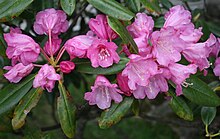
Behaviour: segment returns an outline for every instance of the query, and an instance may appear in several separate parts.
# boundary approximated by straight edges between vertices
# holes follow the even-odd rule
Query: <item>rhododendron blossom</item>
[[[118,36],[111,28],[108,24],[107,19],[105,15],[100,14],[98,15],[97,15],[95,19],[93,18],[90,19],[89,23],[88,23],[90,28],[99,38],[108,40],[108,39],[112,40],[117,38]]]
[[[52,90],[54,87],[56,81],[61,79],[60,75],[56,73],[55,69],[51,66],[50,66],[47,64],[46,64],[42,66],[38,73],[35,77],[34,81],[33,82],[33,86],[34,88],[41,87],[42,89],[46,89],[48,92],[52,92]]]
[[[135,90],[137,85],[144,86],[148,85],[149,81],[149,78],[154,75],[157,74],[158,70],[158,67],[156,63],[153,59],[139,56],[140,55],[137,55],[133,54],[129,56],[130,60],[128,64],[127,62],[126,68],[122,71],[122,76],[127,76],[128,78],[128,85],[131,90]]]
[[[190,77],[189,76],[192,74],[195,74],[197,71],[197,66],[194,64],[187,65],[187,66],[176,63],[172,64],[170,64],[169,67],[168,67],[171,74],[171,81],[173,81],[176,85],[176,93],[177,95],[181,95],[182,93],[182,89],[181,84],[183,84],[186,79]]]
[[[66,15],[63,11],[59,10],[56,10],[52,8],[51,9],[47,9],[38,13],[37,13],[36,17],[36,21],[34,23],[34,30],[37,34],[41,35],[44,34],[48,34],[48,36],[51,32],[51,34],[55,34],[57,35],[61,33],[62,32],[66,32],[66,31],[68,28],[68,21],[66,20],[67,16]]]
[[[216,60],[214,65],[215,67],[213,70],[215,75],[219,77],[220,79],[220,58],[219,56]]]
[[[12,65],[14,65],[18,62],[20,62],[24,64],[25,65],[27,65],[33,62],[36,62],[40,52],[40,46],[30,37],[26,35],[22,34],[21,34],[20,30],[14,31],[16,30],[14,30],[9,33],[4,34],[4,38],[8,46],[6,50],[6,54],[8,58],[12,60]]]
[[[92,44],[92,42],[93,42],[95,38],[92,37],[87,35],[78,35],[80,36],[73,37],[73,38],[68,40],[64,45],[65,48],[69,55],[70,55],[71,59],[75,58],[76,57],[82,58],[86,58],[86,54],[88,49]]]
[[[59,51],[61,42],[62,42],[62,40],[58,38],[52,38],[52,41],[51,46],[48,40],[45,44],[44,51],[45,49],[45,51],[49,56],[54,55]]]
[[[21,79],[29,74],[30,74],[34,67],[33,64],[30,64],[26,65],[26,66],[21,63],[20,63],[16,64],[16,65],[12,67],[13,66],[5,66],[4,69],[9,70],[5,75],[4,73],[5,78],[9,80],[9,81],[14,83],[18,83]]]
[[[145,36],[147,39],[148,37],[153,30],[154,24],[154,22],[151,16],[148,16],[144,13],[137,13],[136,16],[135,20],[132,24],[127,27],[128,30],[133,37],[136,38],[143,36]]]
[[[64,73],[69,73],[75,68],[75,64],[73,62],[69,61],[63,61],[61,62],[60,63],[60,70]]]
[[[113,42],[107,42],[107,40],[103,40],[98,39],[94,40],[91,46],[87,51],[87,57],[91,60],[92,66],[96,68],[96,67],[100,66],[105,68],[110,66],[114,64],[112,63],[118,63],[120,59],[120,58],[116,51],[117,47],[117,45]]]
[[[111,105],[111,101],[114,100],[116,104],[117,103],[120,103],[122,100],[122,96],[118,93],[121,93],[119,89],[117,89],[117,85],[116,84],[112,84],[103,76],[99,75],[98,77],[97,75],[94,86],[91,87],[92,91],[93,92],[89,92],[85,93],[85,94],[84,98],[88,101],[90,105],[96,105],[101,109],[106,109],[110,107]]]

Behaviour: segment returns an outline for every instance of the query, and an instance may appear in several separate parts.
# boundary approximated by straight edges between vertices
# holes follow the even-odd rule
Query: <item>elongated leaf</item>
[[[214,119],[216,115],[216,107],[202,107],[201,112],[201,116],[202,120],[205,125],[210,125],[211,123]]]
[[[99,122],[99,126],[104,129],[109,127],[119,122],[121,119],[126,113],[130,108],[133,102],[133,98],[129,97],[127,97],[119,104],[112,104],[112,106],[108,109],[104,111],[101,115],[101,117],[98,122]]]
[[[20,13],[29,5],[34,1],[32,0],[1,0],[0,3],[0,22],[5,22],[14,18],[18,16],[19,16]]]
[[[66,136],[70,138],[73,138],[75,131],[75,123],[76,125],[75,115],[76,107],[73,105],[72,98],[68,92],[66,90],[63,85],[61,81],[59,81],[58,90],[59,88],[60,95],[57,100],[57,107],[58,115],[61,126],[62,129]]]
[[[187,80],[188,83],[192,83],[194,85],[190,85],[186,88],[183,88],[183,92],[184,96],[190,100],[191,101],[199,105],[213,107],[219,106],[220,104],[220,99],[210,87],[204,82],[198,78],[196,77],[192,77],[188,79]]]
[[[131,36],[128,32],[126,28],[124,27],[120,21],[112,17],[108,17],[108,23],[113,30],[119,35],[124,42],[125,43],[132,48],[132,51],[130,52],[134,53],[138,53],[138,48],[136,44]]]
[[[134,12],[137,13],[139,10],[140,12],[140,0],[127,0],[128,7]]]
[[[171,102],[170,100],[169,104],[172,109],[179,117],[184,119],[187,120],[192,121],[193,119],[193,113],[189,106],[187,104],[181,97],[177,97],[170,89],[169,93],[172,97]]]
[[[17,104],[24,95],[29,91],[32,86],[32,82],[34,78],[34,75],[30,75],[21,82],[17,84],[10,84],[6,86],[6,87],[1,90],[0,95],[0,115],[5,112],[12,108],[15,104]]]
[[[159,1],[157,0],[141,0],[142,3],[146,8],[149,12],[154,13],[160,14],[161,12],[160,6],[159,5]]]
[[[122,59],[121,59],[119,63],[111,65],[113,66],[106,68],[97,67],[99,68],[94,68],[91,66],[91,62],[89,60],[81,59],[75,60],[74,62],[76,65],[76,71],[84,73],[93,74],[97,74],[108,75],[115,74],[119,72],[123,69],[124,69],[126,64],[128,61],[129,60],[124,58]]]
[[[118,19],[125,20],[130,20],[135,16],[134,13],[133,13],[125,7],[124,7],[119,3],[114,0],[87,0],[89,3],[102,12],[110,16],[114,17]]]
[[[156,19],[155,22],[154,27],[158,28],[162,28],[165,22],[165,21],[164,17],[160,17]]]
[[[41,97],[42,93],[42,89],[40,88],[32,88],[21,100],[19,104],[17,105],[15,109],[14,114],[12,121],[12,125],[15,130],[20,128],[24,125],[25,121],[25,119],[27,115],[31,110],[32,108],[36,106]]]
[[[5,50],[6,52],[6,46],[7,46],[4,40],[3,36],[3,32],[1,26],[0,29],[0,56],[6,56]]]
[[[69,15],[72,15],[73,11],[74,13],[76,2],[76,0],[60,0],[61,6],[64,11]]]

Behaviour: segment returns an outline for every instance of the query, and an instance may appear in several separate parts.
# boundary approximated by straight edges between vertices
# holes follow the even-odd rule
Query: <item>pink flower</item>
[[[96,68],[96,67],[100,66],[106,68],[112,65],[114,64],[112,63],[118,63],[120,59],[120,58],[116,51],[117,47],[117,45],[113,42],[107,42],[107,40],[100,40],[96,39],[98,40],[94,40],[91,47],[88,49],[87,53],[87,57],[91,60],[92,66]]]
[[[68,21],[66,20],[67,16],[66,15],[63,11],[59,10],[56,10],[52,8],[42,11],[38,12],[36,16],[36,21],[34,23],[34,30],[37,34],[41,35],[45,33],[45,34],[49,34],[51,30],[51,34],[57,34],[57,35],[61,33],[62,32],[66,32],[66,31],[68,28]]]
[[[148,43],[148,38],[147,40],[146,36],[143,35],[143,36],[136,38],[134,40],[137,45],[139,54],[142,56],[147,56],[145,55],[151,54],[152,50],[152,45],[151,47]]]
[[[219,57],[218,56],[220,49],[220,38],[216,38],[213,34],[210,34],[210,38],[212,38],[210,42],[212,43],[209,43],[210,48],[211,46],[211,51],[209,55],[209,58],[211,56],[215,57]],[[215,42],[213,45],[213,40]]]
[[[131,95],[131,91],[128,85],[128,77],[126,76],[122,76],[122,73],[118,73],[120,74],[117,74],[117,79],[116,77],[118,85],[120,89],[126,96],[130,96]]]
[[[84,100],[85,98],[88,102],[89,100],[89,105],[96,105],[101,109],[106,109],[110,107],[111,105],[111,100],[114,100],[116,104],[117,103],[120,103],[122,100],[122,96],[119,94],[117,93],[121,93],[120,90],[117,89],[117,85],[116,84],[112,84],[103,76],[100,75],[96,78],[94,86],[91,87],[92,91],[93,92],[89,92],[85,93]]]
[[[52,90],[54,87],[56,80],[60,80],[60,78],[61,78],[59,74],[56,73],[55,69],[51,66],[50,66],[47,64],[46,64],[42,66],[38,73],[35,77],[34,81],[33,82],[33,86],[34,88],[41,87],[43,89],[45,89],[45,87],[48,92],[52,92]]]
[[[215,68],[213,69],[215,76],[219,76],[220,78],[220,57],[218,57],[215,62]]]
[[[167,66],[170,64],[168,63],[172,63],[180,61],[181,57],[181,55],[180,53],[185,46],[185,44],[179,37],[177,33],[172,27],[169,27],[165,29],[161,29],[161,31],[156,31],[152,33],[151,40],[153,46],[152,50],[152,54],[154,58],[155,57],[157,61],[160,65]]]
[[[144,86],[137,86],[137,89],[136,89],[132,92],[133,94],[136,99],[143,99],[147,96],[148,99],[153,99],[157,97],[155,96],[157,96],[159,92],[167,92],[168,90],[168,84],[166,80],[163,76],[162,74],[158,74],[154,76],[152,76],[149,80],[149,81],[148,85]]]
[[[76,57],[82,58],[86,58],[86,54],[88,49],[92,44],[93,40],[94,42],[94,37],[89,36],[85,35],[81,35],[74,37],[71,39],[70,39],[64,44],[65,48],[70,56],[71,58],[72,59]]]
[[[29,74],[30,74],[34,67],[33,64],[26,65],[26,66],[21,63],[19,63],[14,66],[13,67],[9,66],[4,67],[4,69],[9,70],[5,75],[4,73],[5,78],[9,80],[10,82],[14,83],[18,83],[21,79]]]
[[[94,20],[94,18],[90,19],[89,23],[88,23],[90,28],[99,38],[108,40],[108,39],[112,40],[118,37],[118,36],[111,28],[108,24],[106,16],[101,14],[98,14]]]
[[[204,34],[201,32],[202,28],[196,29],[191,21],[191,13],[187,10],[185,10],[183,6],[178,5],[173,7],[165,14],[165,19],[164,28],[171,27],[172,27],[180,33],[180,38],[186,42],[190,43],[194,43],[198,42],[201,37]]]
[[[191,13],[189,11],[185,10],[183,6],[179,5],[178,5],[176,6],[175,6],[171,8],[170,9],[165,15],[165,17],[164,15],[165,21],[164,26],[165,28],[169,26],[176,28],[174,29],[178,28],[182,28],[186,25],[190,24],[191,22]]]
[[[138,55],[132,54],[128,57],[130,58],[129,64],[128,62],[125,68],[122,72],[122,76],[127,76],[128,78],[128,85],[131,90],[135,90],[137,85],[142,86],[147,86],[149,82],[149,78],[154,75],[157,74],[158,70],[158,67],[155,61],[152,59],[146,57],[142,57]]]
[[[69,73],[75,68],[75,64],[73,62],[69,61],[63,61],[61,62],[60,63],[60,70],[64,73]]]
[[[24,64],[25,65],[27,65],[33,62],[36,62],[40,52],[40,46],[30,37],[26,35],[22,34],[20,34],[20,31],[12,31],[9,33],[4,34],[4,38],[8,46],[6,50],[6,54],[9,59],[12,59],[12,65],[14,65],[18,62],[20,62]]]
[[[133,38],[137,38],[143,36],[143,35],[146,36],[147,39],[148,37],[153,30],[154,24],[154,22],[151,16],[148,16],[144,13],[137,13],[136,16],[135,20],[132,24],[127,27],[128,30],[133,37]]]
[[[187,66],[176,63],[172,63],[174,64],[170,64],[168,68],[170,71],[171,75],[171,79],[176,85],[176,93],[178,96],[182,94],[182,89],[181,84],[183,84],[186,79],[190,77],[189,76],[192,74],[195,74],[197,71],[197,66],[194,64],[187,65]]]
[[[57,53],[60,48],[60,43],[61,45],[62,40],[57,37],[53,38],[52,39],[51,44],[51,48],[48,40],[47,43],[46,41],[44,48],[45,51],[49,56],[54,55]]]
[[[210,37],[206,42],[202,43],[198,43],[188,44],[188,45],[182,52],[183,56],[187,59],[186,60],[192,63],[197,65],[198,66],[200,70],[202,70],[209,67],[210,66],[209,62],[207,58],[208,58],[210,53],[212,49],[211,46],[215,44],[216,40],[211,34]]]

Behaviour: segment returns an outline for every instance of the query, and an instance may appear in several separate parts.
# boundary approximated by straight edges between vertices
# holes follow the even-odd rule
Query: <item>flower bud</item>
[[[75,68],[75,64],[73,62],[69,61],[62,61],[60,64],[60,70],[64,73],[69,73]]]

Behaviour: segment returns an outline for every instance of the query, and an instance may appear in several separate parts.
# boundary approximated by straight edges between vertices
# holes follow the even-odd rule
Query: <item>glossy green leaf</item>
[[[65,14],[66,12],[69,16],[73,14],[74,10],[75,10],[76,0],[60,0],[60,3],[62,8],[65,12]]]
[[[164,17],[160,17],[156,19],[154,25],[154,27],[158,28],[162,28],[165,22],[165,21]]]
[[[21,12],[34,1],[32,0],[1,0],[0,3],[0,22],[5,22],[14,18],[20,15]]]
[[[129,97],[126,97],[121,103],[117,104],[113,103],[111,107],[103,112],[102,113],[100,119],[98,120],[100,128],[104,128],[102,129],[108,128],[113,125],[119,122],[121,119],[126,113],[130,108],[133,102],[133,98]]]
[[[149,12],[154,13],[160,14],[161,13],[161,9],[159,5],[159,3],[160,5],[159,0],[141,0],[142,3]]]
[[[216,110],[217,112],[216,107],[202,107],[201,112],[201,116],[202,120],[205,125],[210,125],[211,123],[214,119],[216,115]]]
[[[204,82],[198,78],[196,77],[192,77],[188,79],[187,78],[187,83],[193,84],[185,88],[184,86],[183,88],[183,92],[184,96],[190,100],[191,101],[199,105],[213,107],[219,106],[220,104],[220,99],[210,87]]]
[[[12,125],[15,130],[20,128],[24,125],[25,121],[25,119],[27,115],[31,110],[31,109],[35,107],[40,99],[43,91],[41,88],[32,88],[21,100],[19,103],[15,108],[14,115],[12,121]]]
[[[65,135],[70,138],[74,138],[73,137],[75,133],[75,129],[76,121],[75,116],[76,108],[73,103],[72,97],[70,95],[66,90],[61,81],[59,81],[58,90],[59,88],[60,95],[57,100],[57,110],[59,119],[61,126],[62,129]]]
[[[118,19],[125,20],[131,20],[135,15],[134,13],[129,10],[125,7],[121,5],[121,4],[114,0],[87,0],[89,3],[102,12],[110,16],[114,17]]]
[[[18,103],[25,94],[29,91],[32,86],[32,82],[34,78],[34,75],[30,75],[27,77],[19,83],[17,84],[10,84],[8,85],[0,91],[0,115],[5,112],[12,108],[12,107]]]
[[[170,89],[169,93],[172,97],[171,102],[170,100],[169,104],[172,109],[179,117],[184,119],[185,120],[192,121],[193,119],[193,113],[192,111],[185,101],[181,97],[177,97]]]
[[[121,38],[124,42],[124,43],[128,44],[128,48],[129,46],[132,50],[131,51],[131,53],[138,53],[138,48],[136,44],[131,36],[127,30],[122,24],[120,21],[112,17],[108,17],[108,22],[110,26]]]
[[[220,37],[220,23],[208,22],[206,22],[208,26],[210,31],[218,37]]]
[[[128,7],[134,12],[136,13],[140,11],[140,0],[127,0]]]
[[[125,68],[125,66],[128,61],[128,59],[126,58],[121,58],[120,62],[116,64],[114,64],[111,66],[107,68],[103,68],[99,67],[98,68],[94,68],[91,66],[91,62],[89,60],[85,59],[78,59],[76,60],[75,58],[74,63],[76,64],[76,68],[75,70],[79,72],[91,74],[96,74],[109,75],[118,73]]]
[[[169,0],[160,0],[160,1],[164,8],[165,7],[166,9],[170,9],[173,5]]]
[[[6,50],[6,46],[7,46],[4,40],[3,36],[3,32],[1,26],[0,28],[0,56],[6,56],[6,52],[5,54]]]

